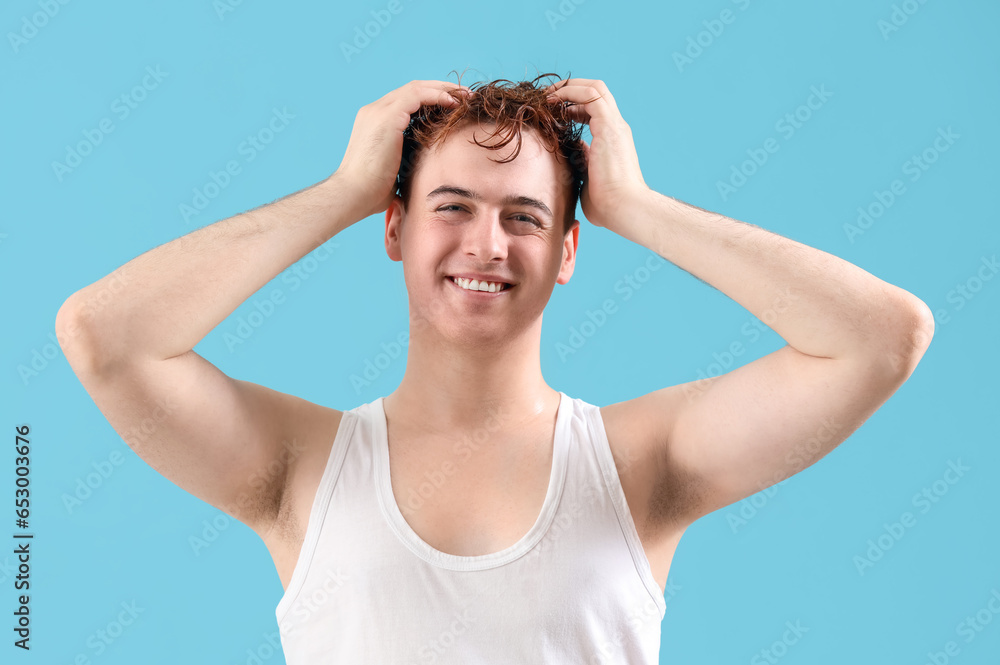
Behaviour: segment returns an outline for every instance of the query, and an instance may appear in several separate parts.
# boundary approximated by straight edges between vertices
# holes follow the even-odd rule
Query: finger
[[[415,87],[435,87],[446,90],[449,89],[468,89],[468,87],[460,84],[447,81],[433,80],[412,80],[407,85]]]
[[[594,88],[583,86],[568,86],[548,95],[547,100],[552,104],[562,104],[568,116],[575,121],[590,124],[594,117],[604,118],[610,120],[616,115],[620,115],[616,106],[606,98],[600,95]]]
[[[429,80],[414,80],[386,95],[385,98],[390,101],[400,98],[415,99],[432,102],[439,97],[441,93],[446,94],[450,91],[468,90],[468,88],[452,82]]]
[[[590,114],[583,105],[572,105],[567,102],[556,102],[564,104],[564,114],[571,120],[578,123],[589,125],[592,119]]]
[[[448,93],[470,94],[471,90],[466,86],[451,82],[430,80],[428,81],[415,81],[411,82],[414,88],[419,91],[436,90],[453,99]]]
[[[398,103],[407,114],[411,114],[417,111],[420,107],[438,105],[451,107],[460,103],[455,98],[452,93],[468,95],[470,91],[464,86],[448,82],[438,81],[412,81],[411,83],[395,91],[399,93],[394,99],[387,99],[389,103]]]
[[[618,110],[617,104],[612,94],[604,82],[600,80],[572,78],[556,82],[543,90],[550,95],[555,95],[561,99],[567,99],[576,103],[584,103],[599,97],[607,103],[613,109]]]
[[[594,105],[617,111],[618,107],[613,97],[608,91],[602,92],[599,87],[584,85],[568,85],[548,92],[547,98],[559,101],[566,101],[581,105]],[[594,111],[587,109],[593,115]]]
[[[591,87],[595,89],[601,94],[605,96],[610,96],[610,90],[603,80],[595,79],[571,78],[557,81],[551,84],[544,89],[547,93],[568,86],[578,86]]]
[[[603,91],[608,91],[607,85],[602,80],[596,79],[572,78],[567,79],[562,79],[551,84],[544,89],[549,90],[563,87],[567,85],[581,85],[593,87]]]

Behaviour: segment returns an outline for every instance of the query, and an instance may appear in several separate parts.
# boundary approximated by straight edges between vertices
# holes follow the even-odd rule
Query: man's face
[[[544,147],[533,130],[522,130],[519,156],[507,163],[496,163],[515,153],[516,139],[500,150],[485,149],[471,142],[473,136],[484,144],[495,126],[469,122],[453,128],[447,139],[422,154],[411,185],[409,206],[405,210],[398,196],[386,211],[386,249],[391,260],[402,261],[412,314],[427,321],[448,338],[487,343],[510,339],[534,325],[540,326],[540,317],[556,283],[567,284],[574,270],[579,224],[575,219],[570,232],[563,235],[567,188],[564,166]],[[463,275],[479,275],[512,285],[497,293],[464,290],[452,277]],[[496,136],[488,144],[500,142]]]

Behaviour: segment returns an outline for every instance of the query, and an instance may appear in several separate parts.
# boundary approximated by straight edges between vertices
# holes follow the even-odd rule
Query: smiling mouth
[[[481,283],[476,280],[467,280],[450,276],[446,278],[463,290],[475,293],[483,293],[487,294],[498,293],[512,289],[514,285],[503,282],[493,282],[494,285],[499,284],[499,287],[492,291],[487,281]],[[487,284],[487,288],[482,288],[482,284]],[[471,288],[473,286],[476,288]]]

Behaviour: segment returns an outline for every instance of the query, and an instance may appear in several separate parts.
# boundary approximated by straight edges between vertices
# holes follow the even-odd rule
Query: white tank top
[[[312,505],[304,541],[290,581],[275,610],[281,642],[288,665],[346,664],[399,665],[441,663],[483,664],[530,663],[622,663],[648,665],[657,664],[666,603],[648,563],[626,501],[598,407],[560,393],[549,486],[537,521],[518,542],[499,552],[475,556],[452,555],[432,548],[411,529],[395,501],[390,482],[386,419],[381,397],[344,413]],[[457,449],[452,473],[461,471],[462,454],[471,455],[473,441]],[[444,479],[449,467],[443,465],[439,477],[427,477],[428,488]],[[421,500],[412,494],[406,502]]]

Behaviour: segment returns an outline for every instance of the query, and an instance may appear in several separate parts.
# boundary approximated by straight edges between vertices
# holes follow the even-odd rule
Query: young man
[[[152,420],[143,437],[126,437],[137,454],[174,483],[249,525],[265,541],[286,591],[276,611],[288,663],[657,662],[666,578],[680,536],[694,520],[779,482],[821,459],[873,414],[911,374],[933,335],[933,317],[920,299],[835,256],[654,192],[643,181],[629,128],[604,82],[574,77],[541,89],[525,81],[513,89],[491,84],[474,89],[439,81],[412,81],[359,111],[342,164],[331,177],[289,197],[208,226],[145,253],[122,267],[131,288],[119,291],[113,306],[91,307],[114,274],[76,293],[60,308],[56,323],[70,364],[98,406],[122,437]],[[541,316],[556,283],[565,284],[573,273],[580,226],[573,217],[583,173],[580,201],[587,220],[640,244],[730,296],[784,337],[787,346],[721,376],[669,387],[599,408],[547,386],[540,371]],[[228,377],[191,349],[238,305],[299,258],[352,224],[384,210],[387,255],[403,264],[410,305],[410,339],[405,376],[395,392],[344,412]],[[576,142],[575,123],[589,123],[593,143]],[[436,126],[417,112],[436,112]]]

